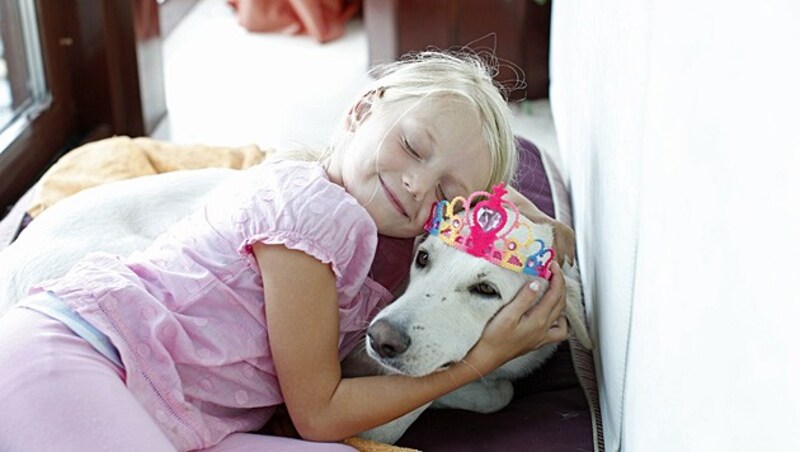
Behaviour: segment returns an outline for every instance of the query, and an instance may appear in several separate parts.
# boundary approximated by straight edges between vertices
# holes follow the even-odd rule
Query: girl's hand
[[[519,208],[520,213],[535,223],[544,223],[549,224],[553,227],[554,237],[554,247],[558,262],[563,265],[567,256],[570,262],[575,263],[575,233],[570,227],[563,223],[550,217],[544,213],[528,199],[512,187],[507,186],[507,198]]]
[[[548,344],[561,342],[568,337],[568,326],[564,313],[566,306],[566,292],[563,274],[559,265],[555,262],[550,266],[553,273],[549,288],[537,304],[538,289],[525,285],[510,303],[504,306],[486,326],[481,338],[464,359],[484,376],[510,360]]]

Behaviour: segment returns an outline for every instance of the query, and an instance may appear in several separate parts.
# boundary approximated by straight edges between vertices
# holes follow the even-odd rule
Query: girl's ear
[[[383,86],[365,93],[350,110],[348,113],[345,126],[349,132],[354,132],[361,123],[370,115],[372,106],[375,101],[383,97],[385,90]]]

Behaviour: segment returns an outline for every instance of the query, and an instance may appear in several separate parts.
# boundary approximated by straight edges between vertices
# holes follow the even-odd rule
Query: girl
[[[372,315],[391,300],[391,293],[369,275],[380,235],[406,239],[420,234],[434,201],[470,193],[511,177],[516,161],[507,105],[478,57],[428,53],[386,67],[369,91],[359,99],[346,117],[344,130],[333,146],[317,163],[275,158],[243,173],[234,190],[178,223],[143,252],[124,258],[103,254],[89,255],[62,278],[44,283],[0,320],[0,450],[178,450],[270,447],[335,448],[344,446],[238,434],[260,428],[283,402],[299,434],[308,441],[338,441],[389,421],[494,370],[508,360],[566,336],[564,283],[556,264],[552,286],[537,305],[535,290],[524,290],[496,316],[465,360],[427,377],[386,376],[342,378],[339,362],[353,347]]]

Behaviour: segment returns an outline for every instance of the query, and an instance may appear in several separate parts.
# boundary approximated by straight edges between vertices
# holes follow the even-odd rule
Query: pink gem
[[[508,248],[511,250],[515,250],[516,248],[516,244],[514,242],[510,242],[512,243],[509,243]]]

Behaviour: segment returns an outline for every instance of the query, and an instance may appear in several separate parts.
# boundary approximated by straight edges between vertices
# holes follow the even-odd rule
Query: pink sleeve
[[[288,248],[302,251],[331,266],[340,284],[360,284],[368,273],[377,245],[377,228],[367,212],[341,187],[329,181],[319,165],[299,162],[285,161],[266,164],[247,176],[253,180],[243,181],[242,188],[234,197],[227,211],[233,213],[227,222],[233,239],[232,243],[239,253],[247,256],[252,267],[258,272],[258,267],[251,253],[253,243],[282,244]]]

